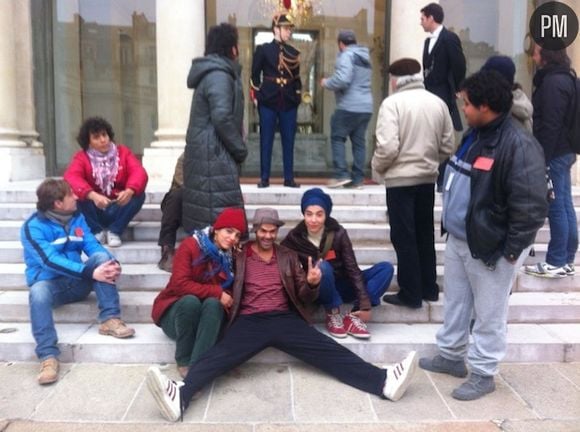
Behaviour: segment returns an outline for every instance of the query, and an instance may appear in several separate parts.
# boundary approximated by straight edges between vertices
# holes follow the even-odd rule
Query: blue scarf
[[[222,250],[210,239],[209,235],[210,231],[210,227],[206,227],[205,229],[194,231],[193,236],[197,241],[202,252],[202,257],[191,264],[194,266],[206,261],[210,261],[217,265],[205,275],[209,279],[221,272],[225,274],[227,279],[221,283],[221,287],[225,289],[230,287],[234,281],[233,268],[233,263],[231,251]]]

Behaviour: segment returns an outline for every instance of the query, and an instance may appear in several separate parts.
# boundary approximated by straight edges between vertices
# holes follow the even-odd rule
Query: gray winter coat
[[[335,92],[336,100],[336,109],[360,113],[373,113],[373,102],[371,84],[371,78],[372,74],[370,56],[368,48],[357,45],[348,45],[343,52],[339,52],[337,56],[334,74],[325,81],[324,87]]]
[[[187,130],[184,163],[183,226],[187,233],[213,224],[217,215],[226,207],[243,207],[243,200],[239,180],[239,166],[247,157],[247,150],[243,137],[243,95],[241,81],[241,67],[238,63],[220,55],[213,54],[194,59],[188,76],[187,85],[195,90],[191,108],[189,125]]]

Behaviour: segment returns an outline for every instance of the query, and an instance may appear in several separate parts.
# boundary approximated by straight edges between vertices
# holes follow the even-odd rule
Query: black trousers
[[[274,347],[299,359],[333,376],[344,383],[369,393],[382,396],[386,377],[386,371],[366,362],[331,338],[317,331],[294,312],[272,312],[239,316],[225,333],[224,338],[215,345],[190,367],[189,372],[184,381],[185,385],[180,389],[182,401],[186,408],[193,395],[216,378],[241,364],[268,347]]]
[[[182,222],[182,214],[183,188],[175,188],[166,193],[161,203],[162,214],[158,245],[161,246],[170,246],[174,247],[176,242],[176,234]]]
[[[433,216],[434,198],[434,184],[423,184],[414,186],[387,188],[386,193],[390,227],[391,239],[397,255],[397,277],[400,288],[399,297],[404,303],[413,306],[420,306],[423,299],[432,299],[438,295],[439,288],[436,282],[436,259],[434,243],[434,220]]]

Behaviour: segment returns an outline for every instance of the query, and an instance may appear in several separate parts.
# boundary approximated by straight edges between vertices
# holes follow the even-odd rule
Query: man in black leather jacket
[[[483,71],[470,76],[461,85],[464,113],[470,128],[465,134],[460,147],[447,166],[444,180],[442,225],[449,234],[445,252],[445,308],[444,323],[437,335],[439,356],[421,359],[420,366],[427,370],[463,377],[467,376],[465,355],[472,371],[469,379],[453,391],[452,396],[460,400],[475,400],[495,390],[494,376],[506,352],[507,315],[509,294],[518,271],[526,256],[538,230],[544,223],[548,206],[543,152],[538,142],[528,133],[516,125],[509,114],[512,102],[512,95],[509,83],[495,71]],[[472,333],[474,343],[469,347],[469,324],[474,315],[475,321]]]

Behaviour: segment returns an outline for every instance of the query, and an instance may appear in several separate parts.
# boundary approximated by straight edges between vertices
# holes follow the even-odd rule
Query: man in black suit
[[[460,116],[457,106],[455,93],[466,74],[466,61],[462,49],[461,42],[456,34],[448,30],[442,25],[444,14],[442,7],[436,3],[430,3],[422,9],[420,22],[425,32],[431,33],[425,41],[423,53],[423,63],[424,83],[427,90],[435,94],[445,101],[449,109],[455,130],[462,131],[462,126]]]

